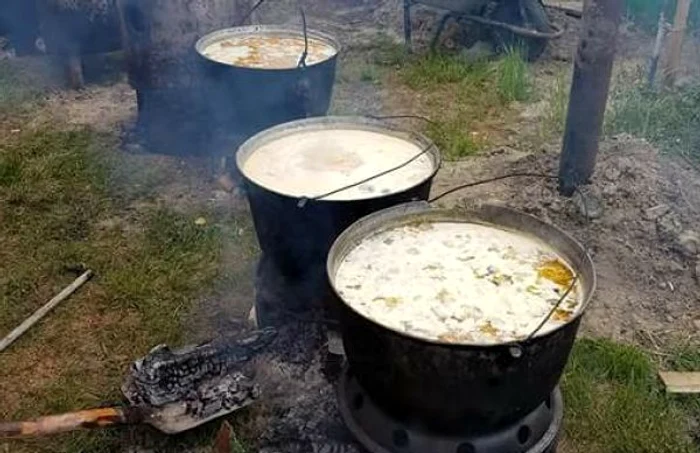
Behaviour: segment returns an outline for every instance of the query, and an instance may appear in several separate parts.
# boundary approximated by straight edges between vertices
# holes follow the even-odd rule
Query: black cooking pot
[[[306,32],[309,39],[318,40],[335,49],[335,53],[328,59],[307,66],[287,69],[253,68],[217,62],[204,55],[206,49],[217,42],[241,36],[288,37],[304,38],[304,31],[282,26],[264,25],[252,25],[219,30],[202,37],[194,46],[202,59],[206,83],[205,96],[211,107],[213,120],[216,126],[234,129],[238,135],[249,136],[271,126],[302,118],[325,115],[330,105],[335,77],[337,57],[341,48],[339,43],[331,36],[310,29]]]
[[[592,261],[582,246],[563,231],[534,217],[502,207],[486,206],[472,210],[431,208],[427,203],[410,203],[375,213],[356,222],[337,238],[328,255],[327,270],[331,286],[335,289],[334,278],[340,264],[348,253],[363,239],[380,231],[418,221],[474,222],[493,225],[535,236],[548,244],[570,263],[578,274],[584,300],[582,308],[574,318],[552,331],[515,344],[486,345],[475,344],[463,345],[427,340],[389,329],[356,312],[335,293],[341,312],[341,325],[345,350],[352,372],[375,403],[398,419],[417,424],[442,432],[463,432],[467,427],[476,432],[485,432],[518,420],[547,400],[559,380],[568,358],[581,320],[595,287],[595,276]]]
[[[412,200],[424,200],[428,198],[433,178],[438,170],[441,162],[439,152],[428,138],[415,132],[408,132],[381,121],[359,117],[335,117],[331,116],[294,121],[265,130],[246,141],[238,150],[236,160],[238,170],[243,176],[258,240],[263,253],[284,276],[293,277],[315,278],[308,273],[316,274],[326,288],[325,265],[328,251],[338,235],[359,218],[376,211]],[[399,192],[353,200],[301,200],[297,197],[286,195],[258,184],[247,175],[243,164],[259,147],[285,136],[319,130],[367,130],[404,139],[426,150],[433,163],[433,171],[413,187]]]

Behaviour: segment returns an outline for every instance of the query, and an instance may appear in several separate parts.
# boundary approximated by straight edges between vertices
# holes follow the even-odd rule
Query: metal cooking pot
[[[243,176],[258,240],[264,256],[268,257],[285,276],[311,278],[308,272],[317,273],[320,281],[326,286],[325,265],[328,251],[338,235],[359,218],[376,211],[413,200],[424,200],[428,198],[433,178],[439,169],[441,161],[439,152],[432,142],[421,134],[406,131],[382,121],[361,117],[335,117],[331,116],[294,121],[265,130],[246,141],[238,150],[236,160],[238,170]],[[244,169],[245,162],[258,148],[272,141],[288,135],[319,130],[365,130],[402,138],[426,150],[433,163],[433,171],[413,187],[400,192],[353,200],[308,199],[300,208],[300,198],[279,193],[272,189],[261,186],[251,179]]]
[[[205,48],[217,42],[240,36],[291,37],[304,38],[304,31],[283,26],[269,25],[252,25],[225,29],[213,32],[201,38],[196,44],[195,48],[202,59],[206,82],[205,95],[207,100],[212,103],[214,121],[221,126],[235,129],[239,135],[249,136],[269,127],[301,118],[325,115],[330,105],[335,77],[337,57],[341,47],[337,40],[330,36],[321,32],[307,29],[308,38],[320,41],[335,49],[334,55],[327,59],[301,68],[280,69],[254,68],[226,64],[212,60],[204,55]]]
[[[526,214],[502,207],[484,206],[472,210],[431,208],[426,202],[405,204],[374,213],[356,222],[338,237],[328,254],[327,270],[341,313],[341,324],[344,346],[351,370],[371,398],[386,411],[401,420],[426,426],[439,432],[463,432],[467,427],[477,432],[490,430],[518,420],[547,400],[559,380],[568,359],[582,316],[594,291],[596,281],[592,261],[582,246],[562,230]],[[342,300],[334,286],[335,275],[345,256],[363,239],[377,232],[418,221],[475,222],[508,228],[534,236],[546,242],[571,264],[579,276],[579,284],[583,291],[583,306],[576,316],[556,329],[516,344],[482,345],[465,345],[426,340],[389,329],[358,313]]]

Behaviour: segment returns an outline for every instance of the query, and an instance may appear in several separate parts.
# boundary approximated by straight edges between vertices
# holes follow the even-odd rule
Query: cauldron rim
[[[455,349],[485,349],[492,350],[515,345],[524,345],[550,336],[581,319],[590,304],[597,285],[597,278],[594,264],[586,248],[569,234],[560,228],[535,216],[504,206],[493,204],[483,204],[476,208],[437,208],[424,201],[406,203],[375,212],[358,220],[337,237],[327,255],[326,270],[329,286],[343,306],[375,327],[384,329],[389,333],[415,342]],[[467,343],[456,343],[427,338],[398,330],[380,323],[360,312],[351,305],[341,296],[336,287],[335,280],[338,265],[351,249],[358,243],[371,234],[375,234],[387,228],[405,223],[415,222],[416,217],[423,216],[439,221],[440,217],[444,220],[495,226],[503,229],[508,227],[478,217],[488,215],[496,212],[507,215],[516,216],[538,223],[542,227],[558,235],[574,247],[579,249],[581,260],[580,267],[588,267],[591,276],[584,276],[584,270],[577,269],[578,279],[584,292],[588,288],[580,308],[570,319],[553,329],[543,333],[539,332],[531,338],[506,342],[490,343],[471,342]],[[521,234],[527,234],[547,243],[559,253],[564,253],[542,237],[538,236],[531,231],[515,230]],[[361,234],[356,231],[367,224],[374,225],[371,232]],[[376,227],[383,222],[383,228]],[[469,215],[476,216],[470,219]]]
[[[301,200],[306,197],[293,195],[276,190],[260,183],[246,173],[244,169],[245,159],[257,149],[267,143],[298,131],[311,131],[320,129],[337,127],[339,129],[344,126],[361,130],[390,134],[395,137],[401,138],[418,145],[423,149],[428,149],[426,154],[430,156],[433,167],[432,171],[414,184],[399,191],[383,194],[379,193],[367,197],[347,199],[314,199],[313,202],[323,204],[340,204],[370,201],[388,197],[401,193],[409,192],[424,183],[433,179],[443,164],[441,154],[436,144],[424,134],[414,131],[409,131],[388,122],[364,116],[340,116],[329,115],[325,116],[301,119],[292,121],[274,126],[259,132],[248,139],[240,145],[235,154],[236,169],[246,181],[261,189],[282,197]]]
[[[204,54],[205,48],[225,36],[260,34],[285,35],[287,36],[291,35],[303,38],[304,34],[302,30],[293,29],[288,26],[278,25],[246,25],[242,26],[225,28],[216,30],[205,35],[198,39],[194,47],[198,55],[208,61],[222,66],[251,71],[256,71],[269,73],[274,72],[296,71],[300,68],[264,68],[254,67],[225,63],[210,58]],[[342,47],[338,40],[329,34],[307,27],[306,31],[308,37],[319,40],[332,47],[336,51],[328,58],[306,65],[310,68],[327,62],[336,58],[342,50]]]

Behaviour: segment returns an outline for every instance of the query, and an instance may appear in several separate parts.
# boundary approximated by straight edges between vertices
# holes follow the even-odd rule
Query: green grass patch
[[[669,90],[655,90],[648,87],[641,78],[625,83],[617,83],[611,94],[606,117],[606,130],[609,135],[624,132],[648,140],[665,151],[676,152],[695,159],[700,157],[698,150],[700,146],[700,84]]]
[[[438,89],[445,85],[477,83],[481,83],[488,78],[490,67],[486,62],[474,62],[462,57],[440,53],[431,53],[422,56],[406,58],[401,71],[401,80],[410,87],[417,90]]]
[[[366,65],[361,68],[360,77],[360,81],[372,83],[376,84],[380,82],[381,76],[380,72],[376,66],[372,65]]]
[[[570,444],[574,446],[576,452],[645,453],[692,453],[697,451],[693,445],[688,432],[687,415],[680,406],[667,396],[656,378],[656,368],[648,356],[639,349],[605,340],[580,339],[576,344],[563,379],[566,415],[565,432]]]
[[[183,318],[191,309],[194,300],[214,290],[227,271],[219,266],[224,243],[239,248],[241,259],[248,259],[254,243],[249,219],[199,206],[183,213],[150,201],[144,192],[131,193],[115,192],[113,164],[118,161],[109,154],[115,139],[85,130],[71,131],[42,130],[22,132],[0,145],[0,337],[13,328],[75,278],[64,267],[82,262],[95,271],[95,277],[4,352],[0,369],[0,419],[23,419],[56,412],[76,410],[120,399],[120,384],[129,364],[158,343],[179,344],[183,341]],[[123,440],[117,432],[89,432],[7,444],[10,452],[86,452],[117,451]],[[200,215],[208,220],[204,226],[194,223]]]
[[[412,107],[433,120],[437,124],[428,126],[426,133],[437,143],[446,159],[461,159],[477,152],[489,144],[488,134],[498,134],[500,121],[509,113],[511,100],[526,100],[530,94],[528,68],[515,52],[501,60],[493,61],[479,60],[475,61],[456,55],[431,53],[419,56],[406,56],[399,65],[397,77],[399,82],[412,90],[416,101]]]
[[[427,133],[428,137],[432,139],[447,159],[457,159],[467,157],[478,152],[482,145],[476,141],[468,129],[464,128],[464,125],[457,121],[445,122],[435,123],[428,126]]]
[[[523,56],[523,52],[517,48],[508,48],[503,56],[496,64],[497,87],[499,94],[504,102],[523,101],[530,99],[532,92],[532,87],[530,78],[528,65]]]

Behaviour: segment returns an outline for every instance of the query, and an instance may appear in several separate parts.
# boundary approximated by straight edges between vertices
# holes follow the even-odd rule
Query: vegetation
[[[676,0],[626,0],[626,12],[628,20],[632,21],[648,31],[655,31],[658,23],[659,14],[663,9],[667,21],[672,21],[675,13]],[[700,26],[700,4],[697,2],[691,2],[688,20],[690,28],[694,29]]]
[[[152,201],[141,191],[138,200],[120,189],[112,167],[117,161],[104,151],[113,149],[113,139],[84,130],[39,130],[17,133],[0,145],[0,238],[0,333],[9,331],[76,277],[66,267],[82,262],[96,271],[96,277],[4,352],[0,369],[0,419],[21,419],[49,413],[81,409],[120,399],[119,390],[127,365],[158,343],[177,344],[182,341],[182,316],[190,311],[193,299],[212,289],[225,272],[218,269],[224,236],[238,238],[240,260],[250,256],[253,242],[248,221],[226,216],[202,206],[190,212],[177,212]],[[106,451],[119,440],[113,432],[66,435],[49,441],[28,441],[7,446],[13,452],[63,452]],[[201,215],[207,219],[206,226],[194,223]],[[138,177],[139,169],[132,165],[128,172]]]
[[[545,135],[558,136],[563,133],[565,126],[569,100],[570,82],[567,72],[561,71],[557,76],[545,97],[545,106],[544,117],[542,123],[542,131]]]
[[[426,132],[437,144],[447,159],[460,159],[476,153],[489,142],[489,136],[498,132],[500,124],[505,116],[512,112],[510,103],[514,101],[524,101],[530,98],[531,87],[528,67],[516,50],[495,61],[483,60],[471,60],[461,56],[436,53],[419,56],[400,56],[396,49],[382,51],[377,61],[382,65],[390,65],[398,70],[397,81],[415,93],[415,106],[437,123],[428,127]],[[422,97],[421,93],[431,93]],[[390,73],[388,77],[395,77]]]
[[[565,401],[566,419],[565,428],[567,443],[574,452],[647,453],[692,453],[697,452],[688,433],[687,415],[683,406],[666,395],[656,378],[656,366],[645,353],[635,347],[613,343],[608,340],[581,339],[576,344],[562,383]],[[695,356],[683,356],[688,368],[700,369],[700,357]]]
[[[41,91],[22,82],[23,73],[9,65],[0,65],[0,92],[0,112],[4,111],[13,106],[21,105],[29,101],[36,99]]]
[[[504,102],[525,101],[531,97],[532,89],[530,80],[528,64],[523,57],[522,51],[517,48],[508,48],[501,59],[496,64],[495,72],[497,79],[497,87],[499,94]]]
[[[700,84],[667,90],[657,90],[649,88],[640,78],[632,82],[618,84],[611,94],[606,119],[606,131],[613,134],[623,132],[644,138],[666,151],[677,152],[689,157],[697,158],[700,141]]]

